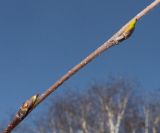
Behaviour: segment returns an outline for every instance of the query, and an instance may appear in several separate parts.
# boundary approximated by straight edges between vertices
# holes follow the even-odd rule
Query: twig
[[[134,29],[132,22],[134,23],[133,19],[134,20],[138,20],[143,16],[157,5],[160,3],[160,0],[156,0],[153,2],[143,10],[134,17],[126,24],[115,34],[107,41],[94,51],[90,54],[83,60],[78,64],[71,69],[63,76],[59,79],[47,90],[42,94],[33,96],[24,103],[20,108],[18,112],[15,116],[13,120],[11,122],[3,132],[4,133],[10,133],[25,117],[39,104],[61,85],[68,79],[78,71],[81,69],[95,58],[105,51],[111,47],[116,45],[120,43],[120,42],[129,38],[132,33]]]

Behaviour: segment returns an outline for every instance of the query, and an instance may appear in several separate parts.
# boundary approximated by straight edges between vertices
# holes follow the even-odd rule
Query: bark
[[[127,95],[124,99],[124,102],[123,100],[121,104],[120,102],[121,106],[120,104],[121,108],[120,110],[121,110],[117,117],[117,121],[115,127],[115,133],[119,133],[119,130],[121,122],[124,116],[125,111],[127,104],[128,100],[128,96]]]
[[[158,123],[160,126],[160,113],[155,119],[153,124],[153,128],[151,129],[153,129],[153,133],[158,133]]]
[[[144,131],[145,133],[149,133],[149,109],[146,107],[144,107],[145,121],[145,127]]]
[[[124,116],[125,111],[128,100],[128,96],[125,96],[124,100],[121,100],[119,104],[119,108],[117,108],[118,112],[117,110],[118,113],[116,115],[116,112],[115,112],[111,109],[107,103],[104,103],[104,101],[102,99],[101,101],[102,105],[103,104],[105,104],[105,107],[104,109],[107,114],[108,118],[108,125],[110,133],[119,133],[120,125],[122,120]],[[114,117],[118,116],[117,117],[117,118]],[[103,102],[102,104],[102,102],[103,101]]]

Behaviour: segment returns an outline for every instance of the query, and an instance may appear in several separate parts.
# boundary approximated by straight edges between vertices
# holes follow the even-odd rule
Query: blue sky
[[[0,118],[6,119],[10,113],[15,112],[23,102],[29,97],[38,92],[41,93],[49,87],[61,76],[105,41],[124,24],[150,3],[153,1],[149,0],[137,0],[131,1],[125,0],[121,1],[113,0],[45,0],[8,0],[0,1],[0,92]],[[160,55],[160,46],[159,42],[160,26],[160,6],[157,6],[156,8],[142,18],[138,23],[135,31],[132,37],[128,40],[115,47],[112,48],[100,56],[80,71],[56,91],[56,93],[51,95],[51,98],[59,92],[63,92],[63,89],[74,88],[78,90],[87,86],[94,80],[101,81],[106,81],[110,75],[115,75],[121,77],[125,77],[139,81],[144,90],[155,89],[160,87],[160,63],[159,59]],[[39,106],[38,108],[43,110],[45,106]]]

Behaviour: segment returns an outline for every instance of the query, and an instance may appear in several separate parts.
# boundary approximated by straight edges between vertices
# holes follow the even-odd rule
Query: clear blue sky
[[[41,93],[49,87],[61,76],[82,59],[99,46],[132,17],[138,13],[142,9],[149,4],[153,0],[136,0],[132,1],[128,0],[119,1],[115,0],[35,0],[4,0],[0,2],[0,118],[6,118],[10,112],[11,113],[17,110],[24,100],[38,92]],[[88,86],[93,80],[104,81],[108,78],[108,75],[116,75],[138,80],[144,89],[154,89],[160,87],[160,63],[159,59],[160,55],[160,43],[159,39],[160,35],[160,6],[158,6],[139,21],[134,34],[130,39],[120,45],[113,48],[103,54],[74,76],[56,91],[61,91],[70,87],[78,89]],[[42,105],[38,108],[43,110]],[[52,95],[52,97],[57,94],[56,93]]]

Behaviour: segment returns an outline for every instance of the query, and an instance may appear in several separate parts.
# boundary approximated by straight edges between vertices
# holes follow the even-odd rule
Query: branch
[[[32,97],[23,104],[20,108],[18,112],[13,119],[6,129],[2,132],[5,133],[10,133],[25,117],[39,104],[44,100],[61,85],[68,79],[78,71],[81,69],[95,58],[108,49],[113,46],[114,46],[127,39],[130,37],[135,27],[135,23],[143,16],[157,5],[160,3],[160,0],[156,0],[153,2],[138,14],[134,17],[126,24],[115,34],[107,41],[94,51],[78,64],[71,69],[52,85],[50,88],[40,95],[36,94],[36,95]]]

